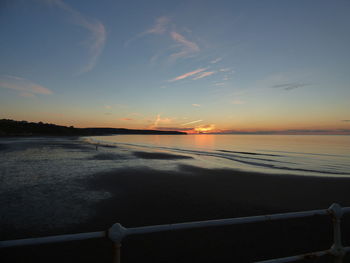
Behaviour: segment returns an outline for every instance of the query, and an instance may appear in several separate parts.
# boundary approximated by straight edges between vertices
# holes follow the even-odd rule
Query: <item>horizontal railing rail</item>
[[[339,204],[334,203],[327,209],[316,210],[275,214],[235,218],[190,222],[180,223],[127,228],[118,223],[114,224],[111,228],[105,231],[62,235],[34,238],[0,241],[0,248],[13,247],[18,246],[33,245],[62,242],[100,238],[109,238],[114,244],[114,253],[113,262],[120,263],[120,253],[121,243],[124,238],[128,236],[167,231],[172,231],[199,228],[225,226],[239,224],[252,223],[279,220],[301,218],[322,215],[328,215],[332,217],[333,227],[333,243],[329,250],[313,252],[299,255],[255,262],[258,263],[276,263],[293,262],[304,259],[308,259],[328,255],[333,255],[335,263],[341,263],[346,253],[350,251],[350,247],[343,247],[341,239],[341,219],[344,213],[350,212],[350,207],[346,207],[342,208]]]
[[[96,232],[80,233],[74,234],[58,235],[52,236],[35,238],[31,238],[12,240],[4,241],[0,241],[0,248],[1,248],[30,245],[38,245],[42,244],[55,243],[71,241],[85,240],[89,239],[100,238],[108,237],[108,232],[106,231],[100,231]]]

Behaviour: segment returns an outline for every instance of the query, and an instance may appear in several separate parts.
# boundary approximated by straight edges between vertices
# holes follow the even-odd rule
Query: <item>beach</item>
[[[26,159],[26,153],[36,151],[38,159],[32,161],[29,168],[39,173],[35,179],[24,181],[25,173],[6,187],[1,187],[1,213],[0,224],[2,240],[105,230],[116,222],[128,227],[258,215],[328,208],[334,201],[344,206],[350,206],[350,178],[333,176],[301,176],[286,174],[269,174],[222,168],[204,168],[191,163],[196,157],[186,154],[157,151],[143,151],[108,145],[96,146],[74,138],[54,138],[47,137],[18,143],[13,139],[1,139],[0,152],[8,157],[21,156],[22,160],[13,160],[14,163]],[[327,217],[314,217],[302,219],[270,222],[142,235],[125,238],[122,247],[122,262],[246,262],[274,258],[327,249],[332,243],[331,219]],[[111,262],[112,256],[111,243],[106,239],[56,244],[2,249],[1,256],[5,262]],[[50,162],[55,163],[61,162],[61,166],[80,168],[81,174],[71,173],[70,177],[62,173],[67,172],[64,168],[39,172],[37,168],[43,161],[50,167]],[[16,171],[10,161],[0,167],[2,174],[1,181],[5,184]],[[350,245],[350,215],[344,215],[342,227],[344,245]],[[311,260],[304,262],[329,262],[329,258],[325,257],[321,260]],[[157,169],[161,163],[167,164],[169,169]],[[131,157],[135,159],[135,166],[127,165]],[[48,154],[56,151],[54,156],[60,156],[59,161]],[[149,165],[150,160],[156,162],[158,166]],[[47,173],[54,174],[52,178],[48,179]],[[349,255],[344,262],[350,260]]]
[[[18,0],[0,0],[0,29],[4,37],[0,45],[0,263],[131,263],[149,262],[153,263],[290,262],[301,256],[305,262],[340,262],[343,253],[348,252],[342,263],[350,263],[350,36],[350,1],[283,1],[279,0],[221,1],[182,0],[176,1]],[[13,245],[62,240],[76,239],[68,242],[4,248]],[[122,235],[121,262],[118,242]],[[236,223],[230,226],[212,227],[217,224]],[[203,226],[207,227],[183,230],[178,228]],[[171,232],[148,233],[171,228]],[[344,211],[349,213],[344,215],[339,227],[339,218]],[[340,243],[340,228],[344,247]],[[327,254],[319,259],[314,256]]]

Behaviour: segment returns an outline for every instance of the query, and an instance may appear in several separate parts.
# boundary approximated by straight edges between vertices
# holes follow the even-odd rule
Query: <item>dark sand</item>
[[[172,154],[166,153],[162,153],[154,152],[156,153],[150,152],[140,152],[137,151],[133,152],[134,156],[144,159],[154,159],[165,160],[169,160],[188,159],[192,159],[192,157],[183,155]]]
[[[46,234],[61,234],[105,230],[117,221],[127,227],[245,216],[327,208],[332,202],[337,202],[344,206],[350,206],[350,179],[342,178],[310,177],[257,174],[231,170],[206,169],[181,164],[177,171],[167,172],[145,168],[123,169],[97,174],[89,181],[81,182],[92,190],[104,190],[112,193],[114,197],[100,202],[96,205],[97,216],[89,221],[73,228],[57,229]],[[122,254],[122,262],[249,262],[326,249],[330,247],[332,240],[331,221],[329,217],[314,217],[305,219],[289,220],[203,229],[168,232],[129,237],[123,241]],[[111,243],[106,239],[6,249],[0,251],[3,262],[112,262],[112,254]],[[344,217],[342,228],[344,245],[350,245],[350,215]],[[29,229],[24,233],[13,233],[14,237],[30,237],[36,235]],[[309,260],[304,262],[330,262],[330,258],[325,257],[321,260]],[[98,157],[113,158],[111,155]],[[349,255],[344,262],[350,262]],[[167,160],[169,156],[162,156]]]
[[[99,153],[90,158],[93,160],[119,160],[128,158],[126,156],[114,153]]]

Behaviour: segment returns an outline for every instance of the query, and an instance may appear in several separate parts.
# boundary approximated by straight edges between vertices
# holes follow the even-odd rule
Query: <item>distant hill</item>
[[[0,119],[0,136],[47,136],[45,135],[54,136],[83,136],[102,135],[125,134],[153,134],[176,135],[187,134],[183,132],[173,131],[146,130],[139,130],[119,128],[75,128],[71,125],[70,127],[38,122],[39,123],[23,121],[18,121],[7,119]]]

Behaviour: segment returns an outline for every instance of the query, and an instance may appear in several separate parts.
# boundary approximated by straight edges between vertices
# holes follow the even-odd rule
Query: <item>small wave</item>
[[[208,151],[200,150],[188,149],[173,147],[158,146],[152,145],[142,144],[106,142],[107,141],[93,141],[96,143],[101,143],[105,145],[117,146],[124,146],[131,147],[144,148],[157,150],[166,150],[172,152],[182,153],[203,156],[213,157],[220,158],[255,167],[259,167],[271,169],[276,170],[281,170],[298,172],[313,173],[335,175],[350,175],[350,173],[342,171],[344,169],[336,169],[334,167],[330,170],[323,166],[326,169],[317,169],[301,168],[301,166],[306,164],[292,162],[284,160],[277,160],[277,158],[290,158],[293,156],[283,155],[279,155],[260,153],[239,151],[219,150]],[[282,151],[266,151],[267,152],[294,153],[294,152]],[[309,154],[311,155],[336,156],[340,155],[316,154]],[[268,156],[273,158],[261,158],[258,156]],[[308,153],[296,153],[297,154],[308,154]],[[292,167],[290,166],[300,166],[298,167]]]
[[[302,152],[285,151],[271,150],[258,150],[261,151],[281,153],[294,154],[308,155],[321,156],[338,157],[346,157],[343,155],[330,154],[322,153],[318,153]]]
[[[271,156],[278,157],[282,155],[266,154],[251,152],[245,152],[237,151],[221,150],[217,150],[221,152],[232,153],[242,154],[249,155],[256,155],[267,156]]]
[[[248,160],[242,160],[242,156],[236,157],[226,155],[218,154],[207,152],[191,151],[192,153],[196,153],[200,155],[203,155],[217,157],[226,159],[245,164],[255,166],[273,169],[292,171],[301,172],[308,172],[324,174],[345,175],[349,175],[349,173],[339,171],[339,172],[334,170],[330,171],[315,169],[294,168],[285,166],[281,166],[274,164],[270,164],[266,163],[256,162]],[[296,163],[288,162],[284,162],[276,160],[261,159],[255,158],[250,158],[248,159],[255,160],[253,159],[258,160],[269,161],[273,163],[285,163],[294,164]]]
[[[258,166],[273,169],[285,170],[289,171],[308,172],[324,174],[344,175],[349,175],[349,173],[334,171],[336,170],[329,171],[313,169],[295,168],[288,167],[284,166],[272,165],[274,164],[261,163],[246,161],[234,159],[226,157],[221,157],[224,158],[229,159],[238,162],[255,166]]]

